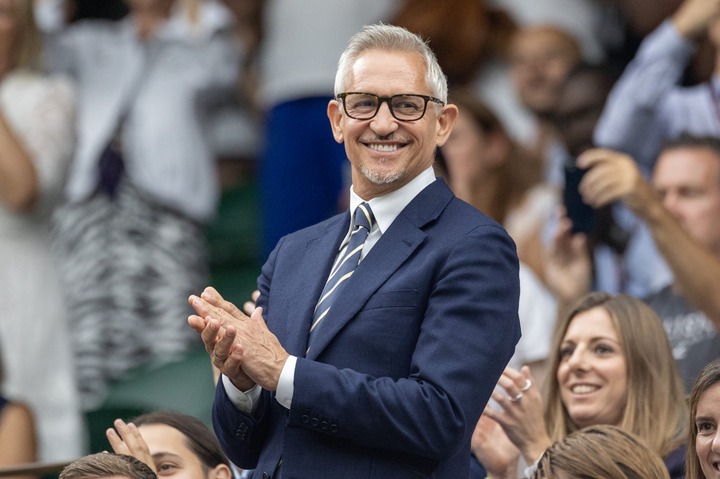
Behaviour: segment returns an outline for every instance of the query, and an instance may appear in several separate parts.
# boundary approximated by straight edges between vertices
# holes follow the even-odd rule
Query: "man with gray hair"
[[[389,478],[428,477],[453,479],[469,475],[471,433],[520,336],[518,316],[518,262],[514,244],[501,226],[455,196],[433,172],[434,150],[446,141],[459,111],[455,105],[447,104],[447,82],[432,51],[419,37],[397,26],[371,25],[354,35],[339,62],[333,99],[328,103],[328,115],[334,140],[343,144],[353,172],[349,211],[281,239],[259,275],[257,307],[248,317],[211,287],[188,300],[198,313],[189,318],[190,325],[201,335],[214,364],[221,372],[213,413],[215,430],[228,457],[241,468],[256,468],[253,478]]]

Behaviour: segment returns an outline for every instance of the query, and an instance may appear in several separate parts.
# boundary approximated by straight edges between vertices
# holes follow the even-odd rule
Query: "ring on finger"
[[[521,392],[518,393],[518,394],[514,396],[509,398],[511,400],[509,401],[515,402],[521,400],[524,396],[525,395]]]
[[[526,391],[529,390],[532,385],[532,381],[530,379],[526,379],[526,382],[524,386],[519,390],[521,393]]]

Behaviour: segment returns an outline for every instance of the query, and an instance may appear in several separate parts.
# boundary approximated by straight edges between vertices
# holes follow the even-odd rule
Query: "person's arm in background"
[[[17,212],[24,212],[30,210],[35,203],[39,193],[39,182],[37,173],[30,155],[7,120],[4,114],[0,111],[0,201],[9,210]]]
[[[720,330],[720,260],[691,237],[663,205],[653,189],[642,176],[635,162],[630,156],[607,149],[593,149],[586,152],[578,158],[578,166],[589,169],[579,188],[584,200],[596,208],[617,200],[622,200],[632,212],[647,222],[658,248],[674,274],[675,284],[683,296],[691,303],[706,314]]]
[[[609,96],[595,130],[594,141],[597,146],[617,149],[633,156],[645,169],[649,169],[668,131],[667,122],[672,121],[672,111],[663,109],[669,92],[676,89],[684,71],[695,51],[695,40],[720,13],[720,0],[685,0],[672,17],[664,22],[644,40],[637,53],[613,88]]]
[[[559,218],[550,246],[546,252],[544,264],[544,270],[546,285],[557,301],[557,315],[562,316],[581,297],[590,291],[592,280],[592,262],[591,253],[588,248],[588,242],[586,234],[572,232],[572,222],[567,216],[563,208],[558,212]]]
[[[634,34],[640,37],[646,36],[675,11],[682,2],[682,0],[605,0],[605,3],[611,4],[621,12],[623,17]]]
[[[31,463],[37,461],[37,440],[34,419],[31,411],[25,404],[10,402],[3,408],[0,424],[0,442],[3,446],[0,450],[0,467]],[[15,477],[9,475],[9,479],[27,479],[27,476]]]

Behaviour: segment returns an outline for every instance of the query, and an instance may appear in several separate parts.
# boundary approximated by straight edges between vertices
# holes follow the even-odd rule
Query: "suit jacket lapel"
[[[422,191],[400,214],[357,268],[338,298],[334,303],[328,316],[316,333],[317,337],[316,346],[308,354],[308,359],[315,359],[337,334],[362,308],[371,296],[410,256],[423,241],[427,235],[422,229],[427,223],[437,218],[452,197],[452,194],[442,180],[438,180]]]
[[[349,227],[349,214],[345,214],[328,223],[326,228],[319,230],[318,234],[304,242],[290,245],[298,250],[295,256],[297,262],[290,266],[291,272],[290,279],[284,285],[288,288],[286,308],[282,315],[285,327],[285,337],[284,346],[289,353],[301,357],[305,356],[309,331],[315,307],[326,281],[340,244]]]

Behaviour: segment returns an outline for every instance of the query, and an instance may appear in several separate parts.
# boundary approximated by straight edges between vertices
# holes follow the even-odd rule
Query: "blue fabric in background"
[[[338,212],[338,206],[343,189],[343,173],[348,163],[343,144],[335,142],[327,115],[327,106],[332,97],[314,97],[283,103],[271,109],[267,117],[265,142],[260,167],[260,204],[262,219],[261,262],[265,260],[282,236],[324,220]]]

